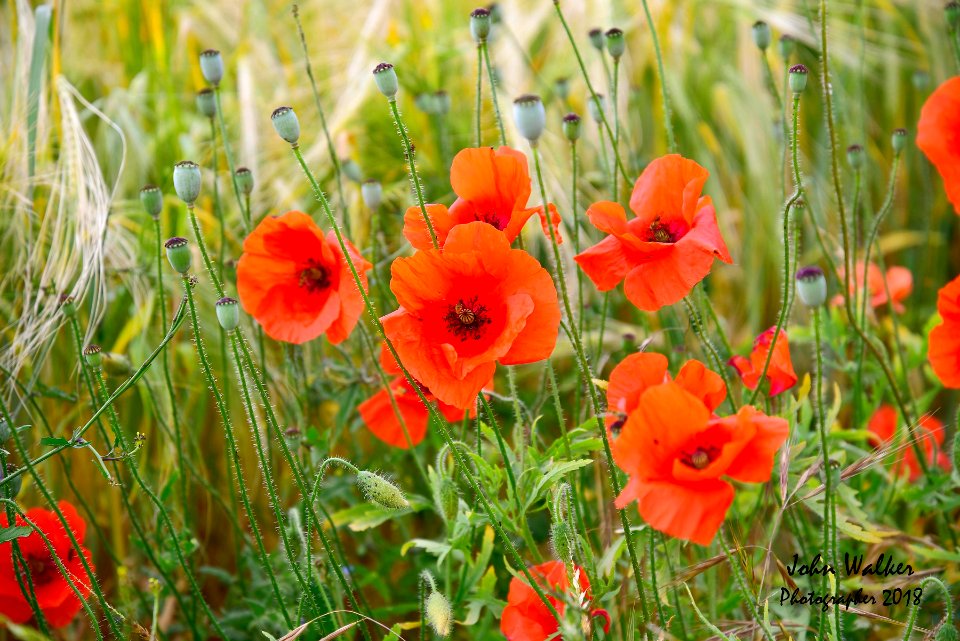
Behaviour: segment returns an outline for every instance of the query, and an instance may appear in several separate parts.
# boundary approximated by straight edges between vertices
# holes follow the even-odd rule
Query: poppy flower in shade
[[[711,199],[700,194],[709,174],[705,169],[693,161],[674,154],[659,158],[650,163],[636,182],[630,201],[630,208],[636,216],[628,220],[622,205],[606,201],[594,203],[586,212],[595,227],[610,235],[598,243],[574,258],[600,291],[611,290],[624,280],[625,297],[641,310],[653,311],[680,301],[709,273],[715,258],[729,263],[733,261],[720,233]]]
[[[30,570],[38,605],[50,625],[56,628],[68,625],[82,607],[82,603],[61,573],[43,538],[34,530],[28,536],[17,539],[22,554]],[[88,577],[83,562],[71,544],[70,539],[61,522],[54,512],[39,508],[27,510],[26,515],[48,538],[59,559],[85,598],[90,592]],[[25,623],[33,617],[32,609],[22,593],[14,571],[12,542],[0,543],[0,613],[15,623]],[[60,502],[59,507],[75,538],[82,544],[85,535],[86,525],[73,506],[66,502]],[[0,513],[0,527],[7,527],[9,523],[5,514]],[[92,568],[89,551],[81,546],[82,553]],[[19,515],[16,519],[16,525],[23,526],[27,523]]]
[[[364,308],[364,303],[333,231],[324,234],[307,213],[290,211],[282,215],[265,217],[243,242],[243,254],[237,265],[237,290],[242,307],[259,322],[268,336],[277,340],[300,344],[325,334],[332,345],[345,340],[354,328]],[[366,291],[368,282],[365,272],[372,268],[349,241],[344,241]]]
[[[507,237],[492,226],[481,222],[472,222],[451,228],[442,250],[422,250],[407,258],[397,258],[392,265],[391,288],[401,307],[382,318],[386,334],[393,344],[401,361],[415,379],[427,387],[438,400],[458,408],[467,409],[475,403],[477,395],[494,374],[497,362],[505,365],[529,363],[547,359],[555,348],[561,315],[552,276],[529,253],[511,248]]]
[[[522,578],[514,577],[510,583],[506,606],[502,612],[500,628],[508,641],[544,641],[558,632],[559,626],[557,621],[532,587]],[[574,563],[574,570],[577,586],[571,586],[566,566],[561,561],[551,561],[529,568],[530,573],[547,596],[559,615],[563,617],[566,610],[566,600],[554,596],[566,593],[571,600],[583,604],[591,617],[605,618],[604,631],[609,632],[609,616],[605,611],[600,609],[589,611],[589,603],[591,599],[589,580],[581,567]]]
[[[946,81],[931,94],[922,108],[917,129],[916,143],[941,175],[948,199],[953,205],[956,212],[960,215],[960,135],[960,75]]]
[[[861,261],[856,264],[854,280],[850,282],[850,293],[862,291],[865,275],[866,279],[870,306],[876,308],[887,304],[888,300],[892,302],[893,309],[898,313],[902,313],[905,309],[902,303],[912,292],[913,280],[912,273],[906,267],[894,266],[889,268],[885,276],[876,264],[872,263],[868,266]],[[831,304],[838,306],[843,305],[844,301],[842,294],[833,298]],[[841,268],[839,277],[842,283],[844,278],[844,272]],[[889,288],[889,299],[887,294]]]
[[[766,416],[751,406],[743,406],[736,415],[721,418],[711,415],[711,408],[677,382],[667,382],[647,389],[640,395],[636,408],[629,415],[619,435],[610,443],[614,460],[631,478],[616,500],[616,507],[623,508],[636,499],[640,515],[654,528],[672,536],[705,545],[710,543],[723,521],[734,496],[734,487],[723,477],[742,482],[765,482],[769,480],[776,451],[788,436],[788,422],[783,418]]]
[[[942,321],[930,331],[928,339],[928,359],[935,373],[945,387],[960,388],[960,278],[959,276],[939,290],[938,295],[937,308]]]
[[[767,358],[774,335],[777,327],[771,327],[756,338],[749,358],[738,355],[733,356],[727,363],[736,369],[744,385],[751,390],[756,389]],[[798,379],[792,364],[786,331],[781,329],[766,373],[766,377],[770,384],[769,395],[775,396],[793,387]]]
[[[611,372],[607,388],[607,398],[608,414],[606,420],[607,427],[614,435],[621,429],[627,417],[636,407],[643,392],[649,388],[672,380],[668,370],[668,360],[663,354],[642,352],[629,355],[619,363]],[[686,362],[679,371],[675,380],[681,387],[702,400],[712,413],[726,398],[727,390],[722,378],[716,373],[710,370],[700,361],[692,359]]]
[[[453,159],[450,172],[451,185],[458,198],[449,209],[442,204],[428,204],[426,208],[439,244],[443,245],[449,233],[455,226],[477,221],[488,223],[504,233],[511,243],[517,237],[529,218],[535,214],[540,216],[544,232],[549,236],[548,223],[542,207],[526,207],[532,191],[526,156],[518,150],[503,146],[495,150],[489,147],[463,149]],[[424,250],[433,248],[432,240],[419,206],[407,208],[404,218],[403,234],[414,248]],[[554,206],[549,204],[550,218],[558,240],[560,218]]]
[[[951,464],[949,456],[942,448],[945,436],[944,426],[941,421],[929,414],[921,418],[914,433],[928,463],[938,465],[945,470],[951,470]],[[868,427],[872,440],[877,447],[893,441],[898,423],[898,413],[891,405],[881,405],[870,419]],[[892,468],[897,475],[909,474],[909,478],[912,482],[922,475],[922,469],[909,435],[905,433],[902,438],[902,448]],[[936,455],[934,460],[934,448],[936,448]]]

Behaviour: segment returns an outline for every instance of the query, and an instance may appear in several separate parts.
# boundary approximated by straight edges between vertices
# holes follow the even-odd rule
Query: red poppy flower
[[[769,480],[776,451],[788,436],[788,422],[783,418],[766,416],[751,406],[743,406],[735,416],[720,418],[712,415],[710,407],[678,382],[669,382],[650,387],[641,394],[634,411],[630,413],[619,435],[611,444],[614,460],[631,478],[615,502],[620,509],[636,499],[640,515],[654,528],[672,536],[705,545],[710,543],[723,521],[734,496],[734,487],[721,477],[743,482],[765,482]]]
[[[500,629],[508,641],[544,641],[558,632],[558,623],[532,587],[523,579],[515,577],[511,580],[507,600],[507,605],[502,612]],[[574,565],[576,586],[571,586],[566,566],[561,561],[551,561],[529,568],[531,574],[546,594],[548,599],[561,617],[565,614],[566,601],[553,595],[562,595],[566,593],[573,601],[582,603],[588,611],[591,598],[589,581],[581,566]],[[599,616],[606,619],[604,626],[605,633],[609,631],[609,617],[604,610],[592,610],[589,617]]]
[[[636,217],[628,220],[622,206],[612,202],[596,202],[586,211],[590,221],[600,230],[610,235],[596,245],[579,254],[575,259],[601,292],[611,290],[624,280],[625,296],[642,311],[653,311],[680,301],[709,273],[715,258],[730,264],[732,260],[717,225],[716,215],[710,198],[700,194],[709,172],[695,162],[674,154],[662,157],[650,163],[636,182],[630,201],[630,207]]]
[[[51,626],[58,628],[69,624],[83,605],[63,576],[43,539],[35,530],[27,536],[17,539],[21,551],[30,570],[38,605]],[[68,535],[54,512],[39,508],[27,510],[27,516],[49,539],[59,559],[85,598],[90,592],[88,577],[82,561],[72,546]],[[21,591],[14,571],[12,542],[0,544],[0,613],[15,623],[24,623],[31,619],[33,612]],[[66,502],[60,502],[59,507],[77,541],[82,543],[85,535],[86,525],[73,506]],[[5,514],[0,513],[0,527],[7,527],[9,523]],[[92,568],[89,551],[81,546],[82,553]],[[19,515],[16,520],[17,525],[27,525]]]
[[[940,85],[928,98],[921,111],[917,132],[916,143],[939,172],[943,180],[946,193],[956,212],[960,214],[960,88],[960,77],[954,77]]]
[[[934,462],[934,448],[936,448],[935,464],[946,470],[952,469],[949,456],[942,448],[945,436],[944,426],[941,421],[929,414],[921,418],[915,433],[917,439],[928,463]],[[878,446],[891,442],[894,438],[898,421],[897,411],[891,405],[881,405],[870,419],[868,429],[872,436],[871,440]],[[901,455],[894,464],[892,469],[896,475],[909,474],[909,480],[914,481],[923,474],[909,435],[904,433],[901,442],[902,446]]]
[[[960,388],[960,278],[959,276],[939,290],[937,306],[942,322],[930,331],[928,341],[928,359],[935,373],[945,387]]]
[[[530,217],[535,214],[539,215],[545,234],[550,235],[542,206],[529,208],[527,204],[531,194],[531,183],[526,156],[521,152],[506,146],[495,149],[488,147],[463,149],[453,159],[450,172],[451,185],[458,198],[450,208],[440,204],[427,204],[427,211],[441,247],[449,233],[455,226],[477,221],[485,222],[504,232],[511,243],[518,235]],[[414,248],[424,250],[434,248],[419,205],[406,209],[403,233]],[[559,241],[559,228],[560,218],[554,206],[550,204],[550,217]]]
[[[876,308],[887,304],[888,300],[892,301],[893,309],[900,314],[905,310],[902,301],[912,293],[913,280],[912,273],[905,267],[895,266],[888,268],[885,277],[877,265],[872,263],[867,268],[861,260],[856,266],[854,279],[850,284],[850,293],[862,291],[865,274],[867,281],[867,286],[870,306]],[[838,306],[843,304],[843,295],[833,297],[831,303]],[[842,283],[844,272],[841,268],[839,277]],[[890,296],[886,296],[888,288]]]
[[[242,307],[259,322],[268,336],[277,340],[300,344],[324,334],[333,345],[344,341],[355,326],[365,306],[333,231],[325,235],[308,214],[297,211],[289,211],[282,215],[265,217],[244,241],[242,255],[237,266],[237,289]],[[372,267],[347,240],[346,245],[366,291],[368,286],[365,272]]]
[[[769,395],[775,396],[793,387],[798,379],[793,367],[786,333],[782,328],[777,339],[773,354],[766,372],[766,377],[770,384]],[[749,359],[739,355],[734,356],[727,362],[737,370],[744,385],[750,389],[756,389],[767,358],[776,328],[772,327],[756,337]]]
[[[400,308],[382,319],[387,334],[405,367],[442,402],[464,410],[471,407],[482,388],[493,377],[497,362],[507,365],[536,362],[550,357],[557,339],[560,315],[556,290],[550,275],[528,252],[511,249],[507,236],[488,224],[473,222],[451,228],[442,250],[422,250],[408,258],[397,258],[392,265],[391,289],[399,301]]]

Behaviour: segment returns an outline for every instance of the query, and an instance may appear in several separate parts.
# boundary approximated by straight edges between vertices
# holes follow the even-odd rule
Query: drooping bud
[[[582,119],[577,113],[568,113],[563,117],[562,124],[562,131],[567,140],[571,142],[576,142],[579,138],[581,134],[581,129]]]
[[[573,534],[568,523],[561,521],[555,521],[551,526],[550,530],[551,534],[551,545],[555,559],[565,563],[569,563],[573,561],[574,546],[573,545]]]
[[[588,101],[588,108],[591,118],[598,123],[602,122],[604,113],[606,108],[604,95],[596,92],[595,97],[591,97]]]
[[[459,511],[459,492],[455,482],[444,475],[439,475],[433,481],[433,496],[435,508],[443,519],[445,523],[450,524],[454,522]]]
[[[366,206],[371,210],[375,211],[380,207],[382,200],[382,186],[378,181],[372,179],[364,181],[361,185],[361,196]]]
[[[69,295],[64,294],[59,297],[59,306],[64,315],[69,318],[75,316],[76,312],[76,306],[74,298]]]
[[[428,622],[440,637],[448,637],[452,629],[453,617],[452,607],[446,597],[440,591],[433,589],[425,600],[425,617]]]
[[[254,180],[251,170],[246,167],[240,167],[236,169],[235,176],[237,186],[241,193],[248,197],[252,193],[254,186]]]
[[[521,135],[534,146],[542,134],[546,124],[545,108],[539,96],[531,94],[526,94],[515,99],[513,105],[513,113],[516,126]]]
[[[859,144],[851,144],[846,151],[847,159],[850,166],[855,169],[859,169],[863,165],[864,151],[863,147]]]
[[[438,90],[433,94],[434,102],[434,107],[438,115],[446,115],[451,110],[451,100],[449,94],[443,90]]]
[[[140,200],[145,211],[154,219],[158,218],[163,208],[163,198],[161,190],[156,185],[148,184],[141,188],[140,193]]]
[[[948,619],[944,621],[940,627],[937,630],[934,637],[934,641],[958,641],[959,636],[953,621]]]
[[[765,21],[759,20],[752,25],[752,33],[755,44],[761,51],[765,51],[769,46],[771,42],[771,31],[769,26]]]
[[[240,322],[239,305],[236,299],[229,297],[223,297],[216,302],[215,309],[218,320],[222,328],[229,333],[236,329]]]
[[[485,8],[476,8],[470,14],[470,31],[473,38],[477,43],[485,42],[489,36],[491,24],[490,11]]]
[[[180,237],[174,237],[167,240],[164,244],[169,262],[174,270],[185,276],[190,270],[192,261],[192,257],[189,244],[186,238]]]
[[[173,173],[173,179],[175,191],[178,197],[188,206],[192,206],[198,198],[201,186],[201,172],[199,166],[194,162],[187,160],[175,163]]]
[[[793,53],[796,47],[796,42],[794,38],[787,34],[780,35],[779,42],[778,41],[780,55],[784,60],[788,60]]]
[[[570,89],[568,77],[560,77],[555,80],[554,85],[554,89],[555,93],[560,100],[566,101],[569,95]]]
[[[958,25],[960,25],[960,2],[952,1],[945,4],[945,14],[949,30],[952,32],[957,30]]]
[[[611,56],[615,60],[619,60],[625,52],[625,38],[622,30],[618,28],[610,28],[605,34],[606,46]]]
[[[789,70],[789,83],[791,91],[796,95],[801,94],[807,86],[808,76],[808,70],[806,66],[802,64],[798,64],[790,67]]]
[[[212,89],[208,88],[204,88],[196,95],[196,104],[199,112],[204,116],[212,119],[216,114],[216,106],[215,95]]]
[[[395,485],[378,474],[362,469],[356,476],[357,486],[369,500],[387,509],[400,510],[409,507],[409,503],[405,498],[401,490]]]
[[[350,180],[354,182],[360,182],[362,179],[362,173],[358,164],[352,158],[342,158],[340,161],[341,169],[344,175]]]
[[[908,132],[902,128],[898,128],[893,131],[891,142],[894,153],[898,155],[906,148]]]
[[[597,50],[602,52],[605,44],[602,30],[599,28],[594,28],[589,30],[588,35],[591,45]]]
[[[83,348],[82,354],[87,365],[94,369],[100,369],[102,362],[102,349],[99,345],[91,344]]]
[[[374,79],[378,89],[384,96],[391,100],[395,98],[399,90],[399,81],[393,65],[386,62],[380,62],[373,70]]]
[[[809,307],[817,307],[821,306],[825,303],[827,296],[827,284],[823,270],[817,266],[808,266],[797,270],[796,277],[797,292],[803,303]]]
[[[214,87],[218,86],[224,74],[224,65],[222,57],[219,51],[211,49],[203,51],[200,55],[200,64],[202,75],[207,82]]]
[[[12,500],[15,499],[22,489],[23,475],[19,475],[13,479],[7,484],[0,488],[0,497]],[[8,462],[5,467],[5,471],[4,478],[15,473],[19,470],[18,466]]]
[[[296,113],[291,107],[281,106],[273,111],[271,115],[271,119],[274,129],[280,137],[292,145],[296,145],[300,136],[300,125]]]

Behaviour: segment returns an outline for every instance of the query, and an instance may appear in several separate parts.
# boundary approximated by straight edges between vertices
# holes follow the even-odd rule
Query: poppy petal
[[[706,546],[710,544],[720,527],[733,500],[734,490],[730,484],[721,480],[711,480],[685,485],[661,481],[638,481],[634,484],[630,494],[635,496],[640,516],[654,528],[671,536]],[[625,507],[619,497],[616,502],[617,507]]]

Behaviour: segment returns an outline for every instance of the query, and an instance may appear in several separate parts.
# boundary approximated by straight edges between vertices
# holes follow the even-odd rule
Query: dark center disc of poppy
[[[672,243],[676,240],[672,232],[668,226],[662,222],[659,215],[654,218],[654,219],[649,228],[648,239],[649,241],[661,243]]]
[[[610,424],[609,428],[611,433],[614,437],[618,437],[624,425],[627,418],[625,414],[617,412],[612,414],[617,418],[614,422]]]
[[[299,277],[299,286],[305,288],[311,293],[328,288],[330,285],[330,279],[328,270],[321,264],[315,262],[310,263],[308,267],[300,272]]]
[[[713,447],[699,447],[689,453],[684,453],[681,460],[684,464],[694,469],[701,470],[707,467],[716,457],[719,452],[717,448]]]
[[[49,558],[25,557],[25,561],[30,574],[31,579],[38,585],[43,585],[49,582],[53,578],[56,572]],[[21,566],[20,571],[21,575],[25,574],[24,570]]]
[[[483,335],[482,328],[492,322],[487,314],[487,309],[484,305],[478,304],[478,296],[467,300],[461,299],[455,304],[449,306],[444,318],[448,331],[461,339],[471,338],[478,341]]]
[[[510,219],[506,219],[499,215],[494,213],[477,213],[476,218],[477,220],[491,225],[500,231],[504,230]]]

